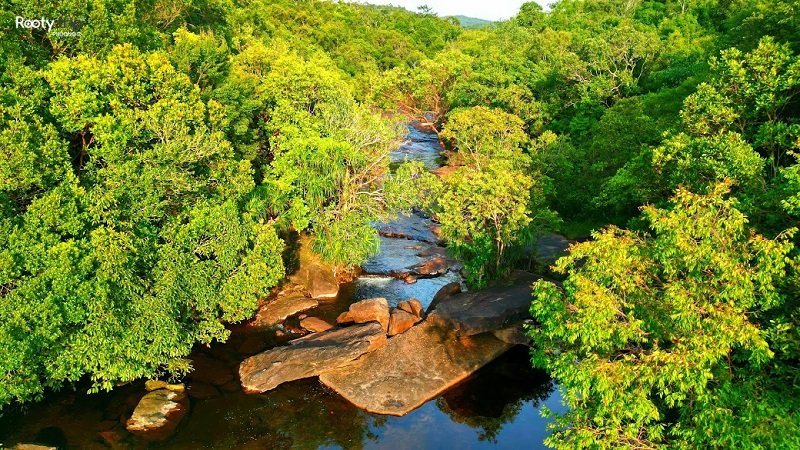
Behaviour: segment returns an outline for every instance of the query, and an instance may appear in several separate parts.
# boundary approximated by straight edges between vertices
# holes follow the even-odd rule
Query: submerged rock
[[[428,320],[437,322],[444,327],[450,327],[465,335],[474,335],[501,329],[530,317],[530,308],[532,291],[531,284],[540,277],[524,272],[515,273],[514,285],[495,287],[483,290],[459,294],[438,305],[435,310],[428,316]]]
[[[261,307],[256,314],[254,318],[249,324],[252,327],[269,327],[277,325],[281,323],[287,318],[297,313],[311,309],[319,305],[317,300],[309,298],[298,292],[285,294],[281,293],[272,301]]]
[[[404,415],[429,400],[437,396],[510,348],[510,344],[500,341],[490,334],[460,338],[428,321],[389,340],[387,345],[345,366],[323,372],[320,376],[321,381],[355,405],[369,412],[394,415]]]
[[[217,397],[221,394],[218,389],[212,385],[204,383],[198,382],[197,383],[193,383],[188,386],[187,393],[190,398],[198,399],[199,400]]]
[[[140,400],[126,424],[126,428],[130,432],[148,440],[161,440],[167,438],[175,430],[188,409],[188,403],[185,393],[164,389],[160,389],[148,393]]]
[[[350,305],[348,311],[341,314],[337,319],[337,323],[341,324],[354,322],[357,323],[378,322],[383,328],[385,332],[388,328],[389,322],[389,306],[388,301],[384,298],[373,298],[354,303]]]
[[[288,346],[274,348],[246,359],[240,364],[239,373],[243,391],[250,393],[258,393],[270,390],[285,382],[315,376],[324,371],[339,367],[355,359],[384,345],[387,341],[384,328],[377,322],[340,329],[313,334],[294,341]]]

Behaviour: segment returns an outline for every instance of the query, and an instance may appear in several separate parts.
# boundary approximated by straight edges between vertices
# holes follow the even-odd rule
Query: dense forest
[[[532,241],[543,231],[556,231],[581,241],[550,270],[555,281],[536,282],[531,308],[532,361],[556,379],[570,410],[555,421],[547,444],[563,448],[800,448],[800,285],[796,227],[800,212],[800,4],[793,0],[560,0],[547,11],[531,1],[512,19],[471,30],[431,12],[316,0],[89,0],[47,3],[13,0],[0,9],[0,221],[0,407],[42,399],[47,392],[89,382],[95,392],[143,377],[184,374],[191,369],[185,358],[195,344],[226,340],[229,325],[252,317],[258,301],[285,277],[287,244],[300,232],[313,237],[313,250],[345,273],[378,252],[377,222],[417,207],[439,220],[449,252],[462,261],[470,288],[486,287],[523,263]],[[448,175],[438,178],[413,161],[391,168],[389,157],[410,120],[437,133],[447,150]],[[17,17],[61,19],[51,30],[13,26]]]

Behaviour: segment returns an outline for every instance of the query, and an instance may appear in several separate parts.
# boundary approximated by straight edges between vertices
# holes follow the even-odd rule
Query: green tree
[[[556,271],[567,276],[562,288],[545,281],[536,282],[531,312],[540,324],[529,331],[534,340],[533,363],[550,371],[559,383],[570,410],[558,419],[548,444],[561,448],[606,447],[745,448],[790,448],[798,444],[800,418],[797,413],[797,384],[770,378],[781,373],[783,339],[776,341],[773,315],[786,301],[780,289],[788,270],[791,230],[772,240],[751,231],[735,199],[725,198],[731,183],[723,181],[703,196],[680,189],[671,200],[671,209],[643,208],[650,229],[644,234],[610,227],[594,234],[592,241],[573,246],[569,255],[556,262]]]
[[[3,107],[3,140],[23,144],[21,156],[2,163],[2,173],[17,173],[1,186],[5,209],[0,225],[0,346],[0,404],[39,398],[45,390],[87,378],[95,389],[109,389],[117,383],[166,372],[179,374],[189,368],[184,358],[196,342],[206,343],[227,338],[226,324],[250,317],[260,298],[283,277],[282,242],[264,212],[264,200],[257,195],[250,161],[237,158],[221,132],[211,131],[198,88],[174,69],[164,53],[143,54],[129,45],[114,47],[105,59],[83,56],[59,59],[42,74],[51,92],[49,112],[56,124],[46,126],[27,116],[25,129],[15,123],[24,111],[19,106]]]
[[[523,146],[528,144],[521,119],[497,109],[476,107],[453,111],[441,136],[453,143],[463,166],[445,178],[443,192],[438,201],[437,212],[442,225],[442,236],[447,240],[449,248],[464,262],[470,284],[477,287],[485,286],[489,280],[503,276],[512,266],[514,250],[525,247],[531,240],[537,230],[552,223],[556,216],[545,207],[543,178],[534,168],[531,157],[523,151]]]

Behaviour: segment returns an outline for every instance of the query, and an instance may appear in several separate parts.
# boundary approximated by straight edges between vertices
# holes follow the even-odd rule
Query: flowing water
[[[238,364],[246,357],[286,341],[272,331],[235,329],[228,343],[197,349],[193,355],[195,370],[186,380],[191,406],[174,435],[162,442],[147,442],[126,433],[123,425],[144,393],[143,382],[122,386],[111,392],[90,395],[68,390],[48,395],[42,402],[6,411],[0,419],[0,450],[22,442],[48,444],[61,449],[339,449],[398,449],[541,448],[548,420],[540,416],[542,405],[557,412],[564,411],[557,392],[547,374],[530,368],[527,348],[517,346],[463,382],[403,417],[382,416],[361,411],[313,379],[290,382],[262,395],[243,395],[236,377]],[[385,226],[404,232],[414,239],[381,237],[381,254],[365,265],[365,275],[342,287],[338,299],[322,304],[310,314],[332,321],[354,301],[378,296],[387,298],[393,304],[415,296],[426,306],[441,286],[462,279],[455,269],[439,277],[418,280],[412,284],[387,276],[391,271],[424,261],[418,254],[426,250],[441,251],[429,233],[431,221],[413,214]],[[432,170],[441,164],[440,147],[435,135],[410,128],[408,138],[392,158],[393,163],[416,158]],[[296,324],[296,319],[289,319],[287,329]]]

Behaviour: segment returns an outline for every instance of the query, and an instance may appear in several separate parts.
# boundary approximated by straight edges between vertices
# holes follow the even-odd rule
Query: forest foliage
[[[227,338],[226,324],[248,319],[262,297],[285,276],[282,255],[292,232],[310,233],[315,251],[337,266],[358,266],[378,250],[375,222],[418,207],[440,221],[449,250],[463,261],[470,286],[481,287],[517,268],[542,230],[558,230],[582,239],[553,269],[558,282],[537,282],[531,312],[539,324],[531,330],[534,363],[554,374],[570,411],[555,420],[548,444],[558,447],[793,448],[800,444],[797,220],[800,216],[800,34],[796,0],[561,0],[546,11],[531,1],[514,18],[479,29],[465,29],[429,12],[328,1],[122,0],[41,3],[15,0],[0,10],[0,21],[12,23],[15,16],[67,18],[84,22],[78,37],[4,26],[0,34],[0,349],[0,405],[40,398],[48,390],[89,380],[94,390],[146,376],[184,373],[191,346]],[[440,179],[413,162],[391,171],[388,154],[401,140],[405,121],[415,121],[438,133],[453,171]]]

